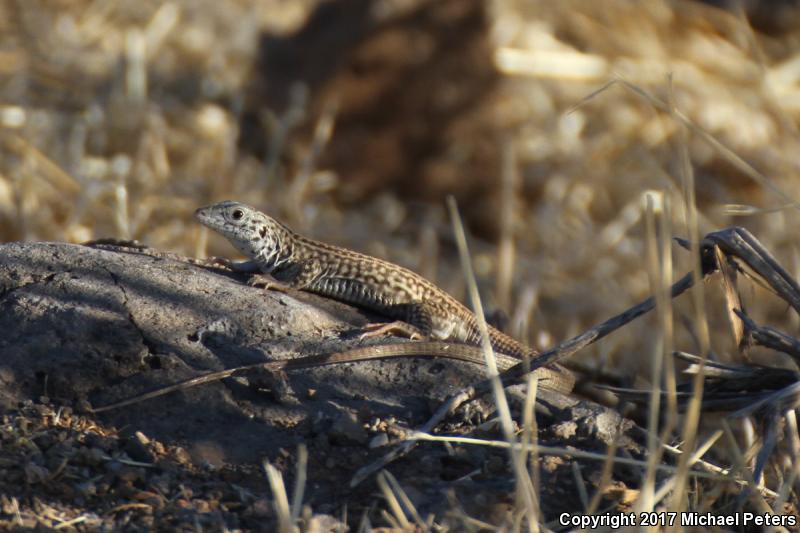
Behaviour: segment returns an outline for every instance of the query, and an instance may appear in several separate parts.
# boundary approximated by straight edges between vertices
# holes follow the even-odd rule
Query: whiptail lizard
[[[228,263],[234,270],[266,273],[276,280],[265,283],[267,287],[280,289],[286,286],[314,293],[359,306],[410,325],[424,338],[452,342],[438,344],[434,342],[425,343],[428,355],[453,358],[454,351],[468,353],[461,358],[483,361],[479,347],[481,340],[477,319],[473,313],[456,299],[432,283],[412,271],[389,262],[347,249],[316,241],[298,234],[280,222],[250,206],[235,201],[225,201],[196,210],[195,215],[201,223],[222,235],[251,260],[240,263]],[[491,345],[497,352],[520,359],[536,357],[537,352],[489,325],[488,331]],[[544,387],[565,392],[571,391],[575,379],[569,371],[558,365],[537,370]],[[406,353],[408,357],[419,355],[418,343],[391,344],[392,357]],[[401,330],[410,332],[398,322],[372,329],[372,334]],[[379,346],[357,350],[378,350]]]
[[[377,258],[303,237],[264,213],[238,202],[225,201],[196,210],[196,217],[205,225],[219,232],[251,260],[239,263],[224,261],[232,270],[265,273],[273,277],[265,282],[268,288],[282,290],[288,287],[315,293],[365,308],[411,325],[412,332],[397,322],[373,329],[368,336],[397,330],[437,340],[433,341],[397,343],[368,346],[330,354],[305,356],[293,359],[270,361],[207,373],[108,405],[89,410],[98,413],[129,405],[176,391],[232,376],[258,368],[275,371],[299,369],[369,360],[412,357],[438,357],[480,364],[485,363],[477,319],[464,305],[432,283],[410,270]],[[497,366],[501,371],[509,369],[522,359],[535,358],[538,353],[489,325],[490,342],[495,351]],[[543,387],[568,394],[574,386],[574,376],[559,364],[535,370]]]

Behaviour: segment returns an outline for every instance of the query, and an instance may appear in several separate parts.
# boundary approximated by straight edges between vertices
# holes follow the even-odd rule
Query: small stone
[[[155,461],[155,458],[145,443],[135,436],[134,436],[126,440],[124,447],[124,450],[133,460],[146,463],[151,463]]]
[[[333,441],[343,443],[351,442],[361,444],[367,443],[368,437],[366,431],[358,421],[353,413],[342,413],[334,423],[330,430],[329,434]]]
[[[369,443],[369,448],[372,449],[378,448],[387,445],[389,441],[389,436],[385,433],[379,433],[372,438]]]
[[[149,445],[150,441],[148,437],[140,431],[137,431],[134,435],[137,441],[144,445]]]
[[[180,464],[185,466],[191,463],[191,459],[189,454],[184,448],[180,447],[176,447],[173,451],[174,456],[176,461]]]

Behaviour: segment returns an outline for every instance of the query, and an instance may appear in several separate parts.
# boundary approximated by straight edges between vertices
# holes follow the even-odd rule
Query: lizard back
[[[226,201],[196,210],[196,216],[205,225],[221,233],[239,250],[250,258],[261,270],[294,287],[369,309],[395,319],[403,320],[419,328],[426,334],[441,340],[454,340],[475,345],[481,344],[477,319],[471,311],[455,298],[415,272],[393,263],[358,252],[311,239],[298,234],[273,218],[247,205],[231,201]],[[531,356],[537,352],[489,325],[489,335],[492,346],[500,352],[517,357]]]

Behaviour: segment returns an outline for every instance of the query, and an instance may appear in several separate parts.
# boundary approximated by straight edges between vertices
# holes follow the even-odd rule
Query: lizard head
[[[222,235],[241,252],[252,259],[263,261],[263,266],[268,268],[276,265],[281,261],[281,257],[289,252],[286,248],[291,241],[292,232],[285,226],[271,217],[250,206],[234,201],[224,201],[197,210],[194,215],[202,224],[216,231]]]

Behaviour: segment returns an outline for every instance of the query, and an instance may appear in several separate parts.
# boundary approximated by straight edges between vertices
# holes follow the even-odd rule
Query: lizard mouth
[[[208,219],[208,208],[206,207],[202,207],[204,208],[199,208],[195,211],[194,215],[196,219],[205,224],[205,223]]]

